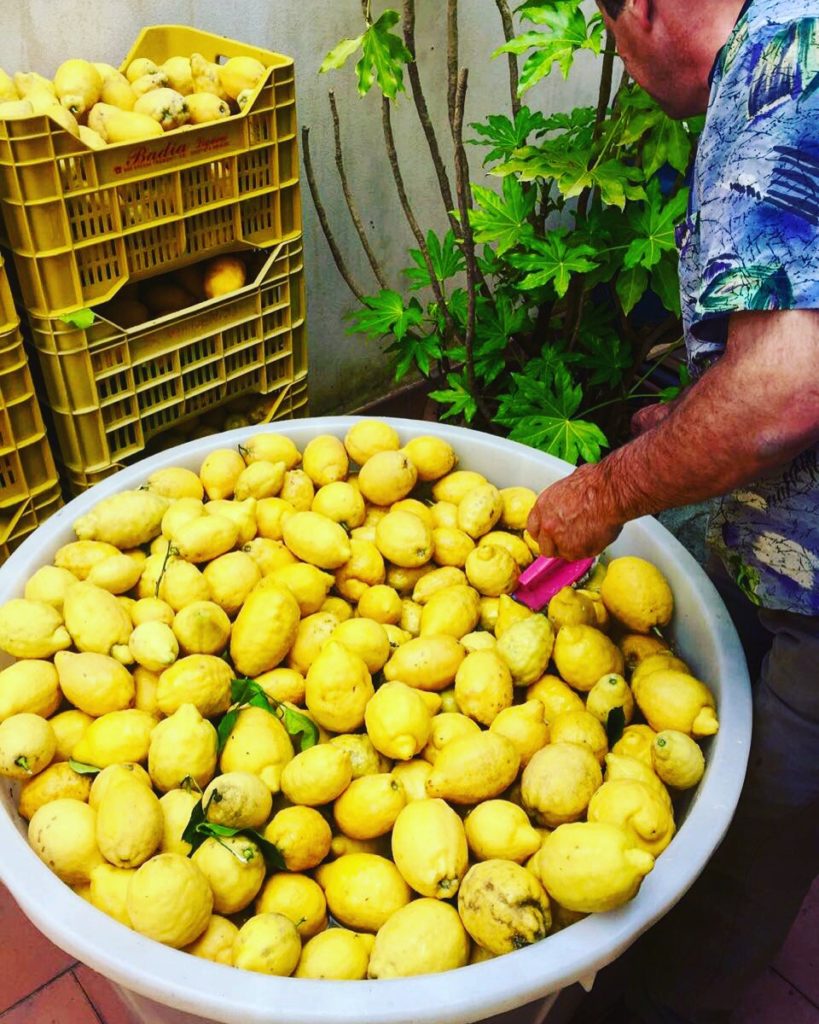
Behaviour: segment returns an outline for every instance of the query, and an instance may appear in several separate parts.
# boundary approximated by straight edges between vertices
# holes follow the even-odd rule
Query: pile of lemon
[[[77,536],[26,582],[24,596],[0,606],[0,649],[17,659],[0,673],[0,774],[20,781],[18,802],[34,851],[75,893],[140,934],[211,960],[269,974],[338,979],[386,978],[447,970],[519,949],[591,913],[612,909],[632,898],[675,832],[673,795],[698,783],[705,765],[698,741],[718,731],[714,698],[658,633],[672,619],[673,595],[660,571],[643,559],[622,556],[596,568],[583,587],[562,589],[539,614],[510,597],[537,548],[524,527],[536,493],[525,487],[498,488],[477,472],[457,469],[454,448],[437,436],[415,436],[404,444],[389,423],[359,419],[344,437],[316,435],[301,453],[286,435],[259,432],[238,449],[214,449],[196,472],[183,468],[158,469],[141,488],[106,497],[73,525]]]

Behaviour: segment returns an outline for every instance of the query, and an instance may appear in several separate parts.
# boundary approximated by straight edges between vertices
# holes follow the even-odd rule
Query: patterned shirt
[[[731,36],[715,62],[708,112],[693,171],[688,217],[678,231],[685,336],[691,370],[695,378],[719,357],[725,346],[729,316],[735,311],[819,309],[819,0],[752,0],[744,9]],[[819,616],[819,447],[802,452],[789,466],[754,484],[718,500],[709,525],[708,540],[744,592],[756,605]]]

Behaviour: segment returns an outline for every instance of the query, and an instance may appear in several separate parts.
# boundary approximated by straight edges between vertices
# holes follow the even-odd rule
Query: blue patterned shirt
[[[715,65],[708,112],[693,171],[688,218],[678,231],[684,327],[690,366],[695,378],[717,359],[725,347],[729,315],[737,311],[819,309],[819,0],[755,0],[747,5]],[[717,501],[709,526],[708,540],[750,600],[766,607],[819,616],[819,447],[805,451],[782,471]]]

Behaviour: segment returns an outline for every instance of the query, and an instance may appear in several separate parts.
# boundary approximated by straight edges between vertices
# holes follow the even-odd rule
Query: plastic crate
[[[95,322],[85,330],[57,318],[28,317],[44,381],[46,403],[52,411],[61,464],[73,475],[92,476],[143,452],[149,439],[183,421],[243,395],[276,396],[306,375],[307,363],[302,247],[300,238],[258,255],[261,265],[252,282],[226,296],[208,300],[130,329],[119,328],[97,309]]]
[[[28,496],[15,505],[0,507],[0,565],[4,562],[9,556],[26,538],[30,534],[63,505],[63,497],[58,480],[37,494]]]
[[[220,121],[177,130],[157,139],[114,145],[95,152],[46,116],[0,121],[0,198],[7,245],[13,252],[25,307],[41,316],[56,316],[111,299],[123,285],[199,259],[203,253],[213,254],[245,247],[269,247],[301,233],[301,224],[294,67],[288,57],[184,26],[155,26],[143,30],[121,67],[140,56],[160,63],[172,56],[199,52],[217,63],[236,55],[251,55],[270,68],[254,100],[240,113]]]

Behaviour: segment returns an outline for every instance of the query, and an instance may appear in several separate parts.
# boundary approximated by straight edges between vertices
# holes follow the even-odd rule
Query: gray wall
[[[337,238],[357,279],[366,290],[377,290],[344,205],[334,162],[333,138],[327,98],[329,88],[335,89],[341,116],[347,171],[360,209],[392,286],[400,285],[399,271],[408,264],[406,247],[414,244],[399,205],[382,144],[379,97],[358,98],[352,66],[319,77],[316,72],[326,52],[345,36],[358,35],[362,27],[360,0],[177,0],[172,4],[151,0],[0,0],[0,64],[6,71],[35,70],[50,76],[64,58],[79,57],[119,64],[144,25],[168,23],[188,24],[281,52],[295,58],[299,123],[310,127],[311,148],[319,185]],[[303,201],[308,294],[311,409],[316,414],[348,410],[392,387],[391,370],[377,343],[346,334],[342,317],[356,302],[334,267],[304,182]],[[480,120],[489,112],[509,112],[509,83],[505,56],[492,62],[490,55],[503,38],[495,0],[461,0],[461,64],[471,69],[466,122]],[[394,127],[414,208],[423,229],[446,229],[445,214],[411,100],[402,95],[394,112]],[[417,50],[428,101],[441,140],[449,142],[446,115],[445,12],[444,0],[417,0]],[[580,61],[568,84],[556,73],[529,93],[527,102],[547,110],[565,109],[594,99],[595,69],[592,61]],[[468,146],[472,180],[493,184],[480,167],[481,150]],[[401,9],[401,3],[374,1],[376,14],[389,5]]]

